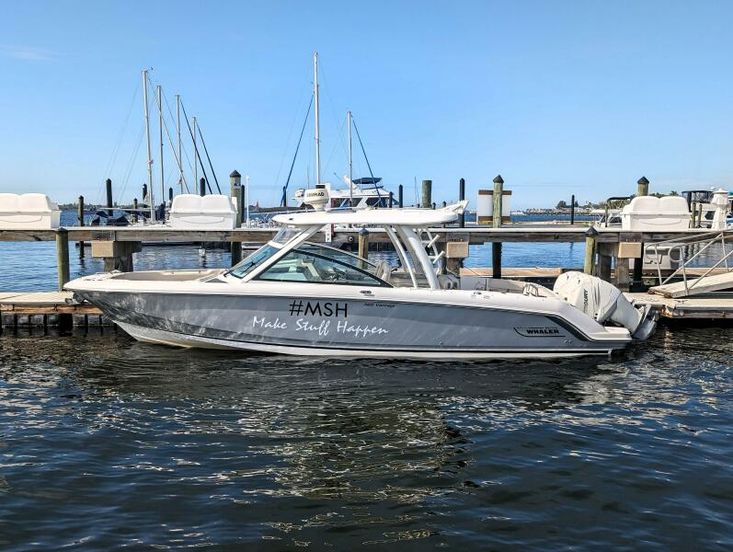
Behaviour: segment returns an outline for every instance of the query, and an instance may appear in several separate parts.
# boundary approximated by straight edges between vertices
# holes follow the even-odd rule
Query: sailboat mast
[[[315,130],[316,178],[316,184],[321,184],[320,152],[319,120],[319,97],[318,74],[318,53],[314,52],[313,60],[314,80],[314,108]]]
[[[179,181],[180,193],[183,194],[184,192],[183,176],[182,153],[181,131],[180,116],[180,95],[176,94],[176,99],[177,136],[178,144],[178,159],[179,177]]]
[[[143,84],[144,111],[147,146],[148,162],[148,185],[150,205],[150,212],[151,222],[155,220],[154,212],[153,189],[153,185],[152,164],[153,164],[151,147],[150,132],[149,110],[148,101],[148,70],[142,70]]]
[[[349,187],[350,207],[353,207],[353,170],[352,147],[352,112],[348,110],[347,114],[348,124],[348,153],[349,175]]]
[[[160,159],[161,195],[162,202],[165,202],[166,193],[165,188],[164,172],[163,153],[164,146],[163,135],[163,121],[162,98],[162,85],[157,85],[156,89],[159,114],[159,125]]]
[[[198,161],[197,142],[196,138],[197,132],[197,119],[194,115],[193,120],[193,136],[194,158],[194,190],[199,186],[197,173],[198,165]]]

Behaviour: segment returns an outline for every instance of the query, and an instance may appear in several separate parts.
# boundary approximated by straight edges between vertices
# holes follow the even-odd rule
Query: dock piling
[[[432,205],[432,180],[427,179],[422,181],[422,186],[421,207],[429,209]]]
[[[585,232],[585,248],[584,269],[584,273],[591,275],[593,275],[595,267],[596,239],[598,235],[598,231],[592,226]]]
[[[57,272],[58,270],[58,289],[62,290],[65,283],[66,283],[70,280],[69,259],[69,248],[68,243],[69,241],[68,230],[64,228],[59,228],[56,232]]]
[[[649,195],[649,186],[650,182],[644,175],[637,182],[637,196],[645,196]]]
[[[575,195],[573,194],[571,195],[570,216],[570,224],[574,226],[575,216]]]
[[[398,187],[398,200],[399,208],[403,208],[403,186],[401,183]]]
[[[79,226],[81,227],[85,226],[84,215],[85,208],[84,203],[84,197],[80,195],[78,199],[78,212],[77,217]],[[79,257],[84,259],[85,253],[84,247],[85,247],[83,240],[79,242]]]
[[[465,201],[465,179],[461,178],[459,182],[459,201]],[[464,229],[465,226],[465,212],[461,212],[459,219],[459,226]]]
[[[133,209],[132,218],[134,223],[138,223],[138,199],[134,197],[133,202]]]
[[[206,182],[204,178],[202,177],[199,182],[199,193],[202,197],[206,195]]]
[[[112,184],[112,180],[108,178],[105,182],[106,188],[106,199],[107,213],[110,218],[113,217],[113,207]]]
[[[368,259],[369,243],[369,231],[365,228],[359,229],[358,238],[358,256],[366,261]],[[366,263],[361,262],[362,268],[365,268]]]
[[[236,210],[236,228],[240,228],[242,226],[243,218],[243,197],[241,183],[241,175],[235,170],[230,174],[231,196],[235,200]],[[231,241],[231,265],[233,266],[239,263],[242,257],[242,243],[237,241]]]
[[[494,186],[492,200],[493,200],[492,225],[495,228],[500,228],[502,220],[503,178],[498,174],[493,180]],[[494,278],[501,278],[502,250],[502,242],[492,242],[492,270]]]

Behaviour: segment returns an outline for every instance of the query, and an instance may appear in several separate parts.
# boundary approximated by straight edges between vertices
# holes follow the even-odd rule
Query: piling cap
[[[638,180],[638,184],[646,185],[649,184],[649,180],[644,176],[643,176]]]
[[[504,182],[504,181],[500,174],[493,179],[494,184],[495,183],[503,184]]]
[[[229,176],[231,177],[229,178],[241,178],[240,172],[239,174],[238,171],[234,170]]]
[[[592,226],[591,225],[585,233],[586,237],[593,237],[597,236],[599,232],[598,231],[595,227]]]

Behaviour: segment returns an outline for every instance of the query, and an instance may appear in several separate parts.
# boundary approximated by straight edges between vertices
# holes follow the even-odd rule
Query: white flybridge
[[[590,277],[566,277],[556,292],[540,286],[509,283],[502,292],[453,289],[456,277],[440,273],[421,238],[425,228],[454,222],[467,204],[463,202],[439,210],[411,209],[308,212],[275,216],[282,228],[274,238],[230,270],[188,270],[98,274],[77,279],[64,286],[79,298],[90,301],[137,340],[176,346],[229,349],[296,355],[438,359],[543,358],[606,354],[629,345],[633,337],[646,338],[654,328],[655,320],[644,310],[634,307],[611,285]],[[309,241],[323,228],[333,224],[363,226],[385,233],[395,247],[400,266],[371,262],[344,251]],[[313,204],[323,206],[322,196],[314,192]],[[604,327],[603,322],[625,325]]]

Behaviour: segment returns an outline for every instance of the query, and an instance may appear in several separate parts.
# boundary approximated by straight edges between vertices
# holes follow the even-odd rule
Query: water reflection
[[[628,524],[650,506],[649,488],[669,490],[669,481],[681,482],[675,458],[700,470],[700,462],[679,444],[698,438],[707,458],[725,456],[715,424],[732,393],[725,343],[729,329],[683,333],[663,326],[654,338],[619,357],[550,362],[436,363],[303,359],[175,349],[138,343],[117,330],[65,336],[6,336],[0,338],[0,454],[0,491],[12,507],[6,521],[13,524],[13,539],[21,539],[43,525],[49,549],[89,536],[97,549],[123,542],[150,545],[272,543],[275,550],[311,543],[347,548],[355,544],[399,541],[509,543],[526,543],[532,527],[569,527],[563,536],[543,534],[542,542],[562,546],[582,512],[593,511],[624,530],[597,542],[629,545],[646,527]],[[679,515],[679,530],[691,531],[686,521],[705,507],[693,501]],[[126,537],[110,537],[121,515],[130,529]],[[86,517],[108,533],[91,537]],[[729,491],[722,479],[717,480],[718,493]],[[177,532],[161,534],[162,524]],[[708,534],[721,536],[714,523]],[[630,497],[622,506],[615,497]]]

